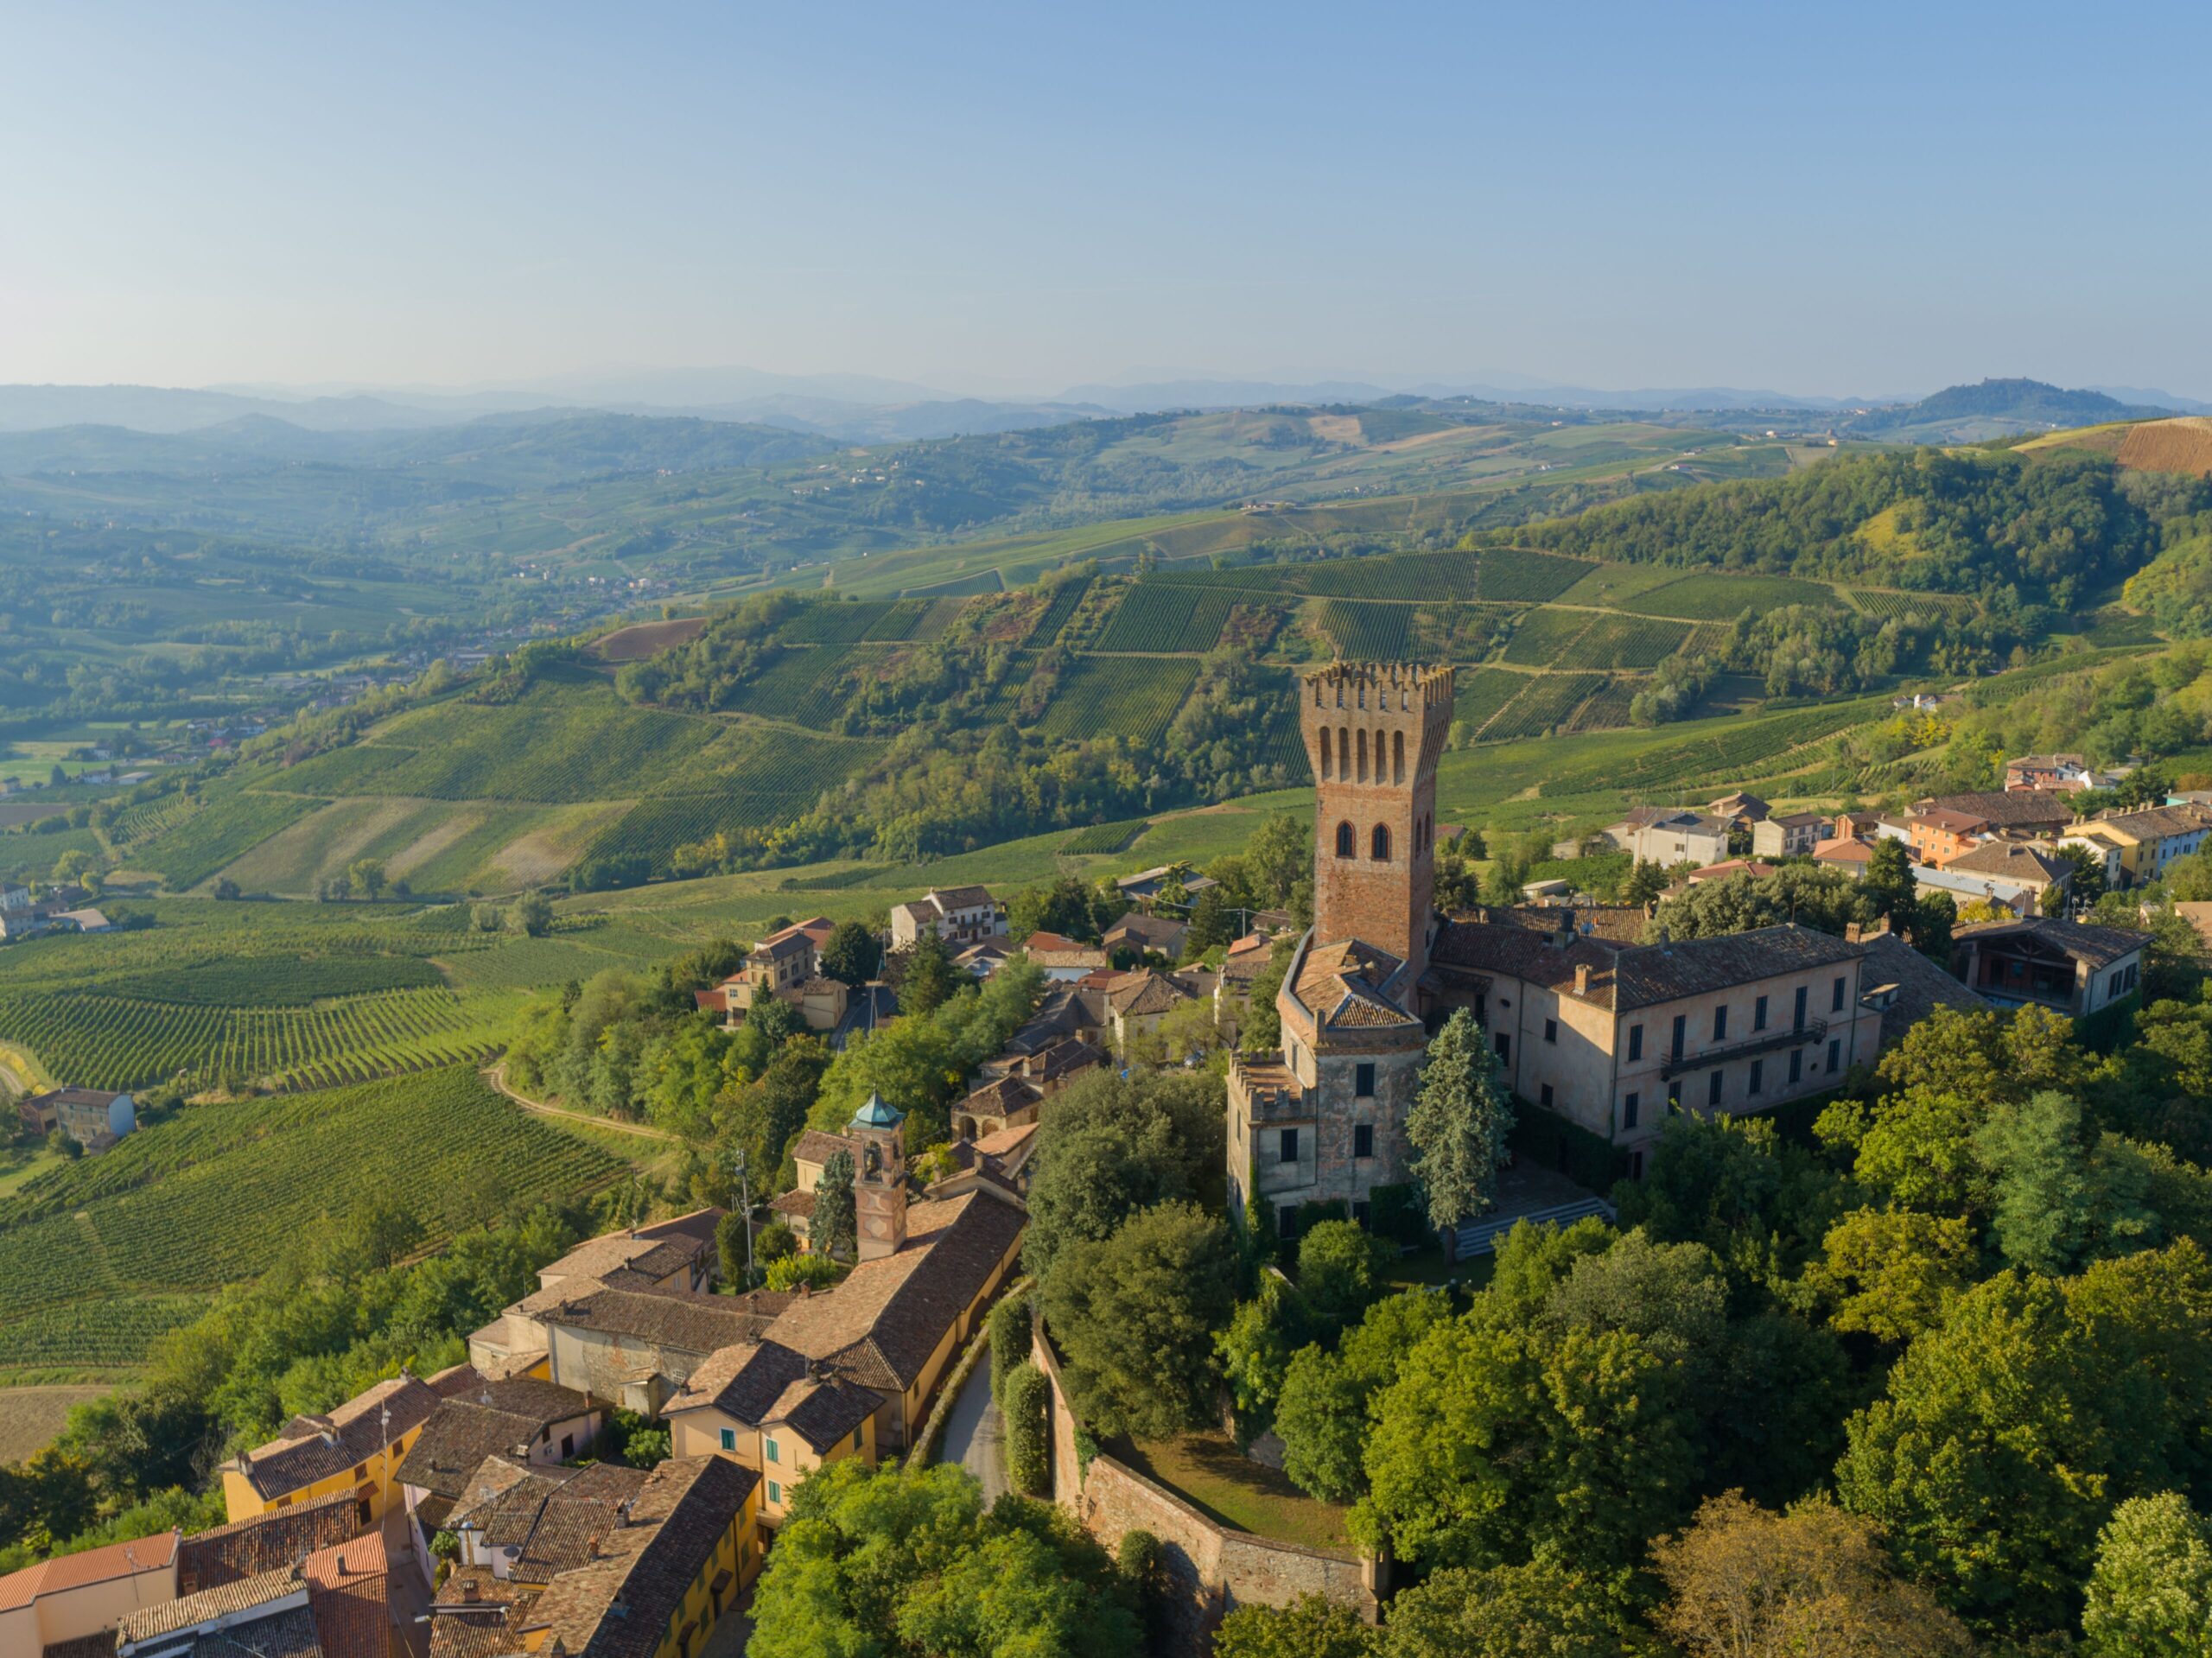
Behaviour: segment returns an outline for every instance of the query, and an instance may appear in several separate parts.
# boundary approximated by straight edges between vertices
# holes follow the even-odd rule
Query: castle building
[[[1429,1036],[1454,1009],[1468,1008],[1484,1028],[1503,1085],[1522,1102],[1611,1143],[1634,1177],[1669,1114],[1753,1112],[1834,1087],[1938,1004],[1979,1005],[1980,1000],[1892,938],[1837,937],[1789,924],[1704,939],[1645,943],[1599,929],[1592,911],[1485,913],[1450,920],[1433,907],[1435,780],[1455,689],[1450,667],[1338,663],[1302,677],[1300,723],[1317,788],[1314,925],[1299,943],[1276,999],[1282,1034],[1279,1053],[1233,1055],[1228,1077],[1228,1176],[1231,1205],[1291,1236],[1305,1204],[1340,1204],[1363,1223],[1376,1190],[1412,1180],[1412,1149],[1405,1131]]]
[[[1421,990],[1433,930],[1434,784],[1453,705],[1452,669],[1339,662],[1301,677],[1300,728],[1317,786],[1314,925],[1297,947],[1276,1001],[1283,1034],[1280,1056],[1232,1058],[1229,1080],[1229,1175],[1231,1205],[1241,1212],[1254,1199],[1287,1235],[1304,1203],[1339,1202],[1363,1223],[1374,1188],[1409,1180],[1411,1149],[1404,1131],[1427,1041]]]

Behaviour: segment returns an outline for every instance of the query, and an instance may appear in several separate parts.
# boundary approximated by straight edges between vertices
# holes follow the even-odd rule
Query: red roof
[[[145,1572],[168,1570],[176,1560],[179,1535],[175,1530],[57,1557],[0,1579],[0,1611],[13,1610],[29,1604],[41,1596],[55,1594],[102,1582],[124,1579]]]

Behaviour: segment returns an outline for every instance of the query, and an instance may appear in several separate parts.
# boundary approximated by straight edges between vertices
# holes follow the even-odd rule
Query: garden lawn
[[[1221,1524],[1278,1541],[1319,1550],[1344,1553],[1352,1547],[1346,1525],[1349,1509],[1308,1497],[1281,1472],[1247,1458],[1226,1433],[1217,1432],[1141,1444],[1120,1439],[1106,1447],[1114,1457],[1180,1496]]]

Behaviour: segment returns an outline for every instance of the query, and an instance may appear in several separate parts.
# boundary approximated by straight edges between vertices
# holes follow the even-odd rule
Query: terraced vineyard
[[[1140,747],[1159,740],[1196,681],[1198,665],[1194,658],[1084,657],[1066,675],[1037,727],[1047,738],[1080,740],[1110,734]]]
[[[1204,652],[1217,643],[1234,600],[1229,593],[1208,590],[1195,594],[1141,583],[1127,593],[1095,647],[1106,652]]]
[[[1595,568],[1587,561],[1516,549],[1495,549],[1482,552],[1475,595],[1484,600],[1543,602],[1558,598]]]
[[[1676,622],[1599,614],[1555,659],[1555,666],[1597,669],[1649,670],[1685,646],[1693,631],[1689,626]]]
[[[1538,667],[1551,665],[1599,619],[1590,612],[1543,608],[1529,612],[1521,618],[1503,655],[1505,662]]]
[[[1753,575],[1693,574],[1620,600],[1618,607],[1634,613],[1727,622],[1745,610],[1759,613],[1793,605],[1843,608],[1845,603],[1835,589],[1822,583],[1790,577]]]
[[[129,1089],[176,1077],[196,1088],[227,1083],[285,1089],[321,1087],[481,1058],[498,1045],[517,1006],[512,999],[486,996],[464,1002],[442,987],[337,997],[305,1006],[221,1006],[77,990],[34,995],[0,994],[0,1033],[32,1049],[54,1073],[86,1085]]]
[[[1091,584],[1087,579],[1063,581],[1027,638],[1026,644],[1029,648],[1040,650],[1056,641],[1078,607]]]
[[[1408,633],[1414,617],[1414,608],[1402,604],[1363,603],[1354,600],[1332,600],[1322,607],[1321,626],[1341,655],[1349,657],[1382,660],[1404,660],[1408,655]]]
[[[1607,683],[1600,675],[1554,673],[1531,677],[1522,692],[1508,705],[1484,734],[1487,740],[1503,740],[1539,735],[1555,727],[1564,727],[1580,703]]]
[[[327,804],[324,798],[238,791],[210,800],[199,811],[186,817],[177,827],[135,848],[130,854],[130,866],[160,875],[169,887],[180,890],[196,885],[264,839]]]
[[[1529,677],[1491,667],[1460,671],[1457,677],[1453,721],[1462,725],[1468,737],[1478,735],[1491,719],[1527,687]]]
[[[1109,854],[1121,851],[1149,826],[1147,819],[1137,819],[1094,825],[1077,830],[1061,843],[1059,850],[1068,854]]]
[[[107,1370],[138,1363],[154,1337],[194,1315],[206,1292],[263,1273],[297,1238],[370,1197],[400,1204],[420,1225],[431,1246],[460,1229],[543,1196],[572,1198],[617,1179],[628,1167],[590,1144],[540,1123],[493,1092],[472,1070],[451,1067],[416,1076],[289,1098],[196,1106],[127,1138],[108,1153],[36,1178],[0,1206],[0,1367]]]

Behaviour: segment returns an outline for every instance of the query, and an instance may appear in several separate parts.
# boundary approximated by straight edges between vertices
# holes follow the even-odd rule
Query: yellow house
[[[400,1375],[376,1385],[325,1414],[295,1416],[277,1439],[244,1453],[221,1468],[227,1518],[233,1522],[349,1490],[355,1495],[358,1522],[365,1528],[378,1521],[400,1492],[396,1471],[442,1397],[437,1390],[404,1370]]]
[[[43,1649],[105,1635],[111,1642],[118,1622],[144,1609],[173,1601],[178,1594],[179,1534],[172,1531],[55,1558],[0,1578],[0,1654],[8,1658],[37,1658]]]
[[[761,1554],[757,1532],[759,1477],[728,1458],[672,1457],[652,1471],[620,1523],[593,1541],[588,1563],[556,1576],[527,1609],[510,1617],[510,1629],[525,1652],[559,1650],[569,1658],[695,1658],[760,1567]]]
[[[873,1467],[876,1459],[875,1415],[883,1402],[880,1396],[772,1340],[721,1350],[693,1373],[684,1390],[665,1407],[676,1456],[719,1455],[733,1458],[761,1477],[761,1523],[772,1528],[780,1524],[795,1488],[816,1468],[846,1457],[861,1456]]]

